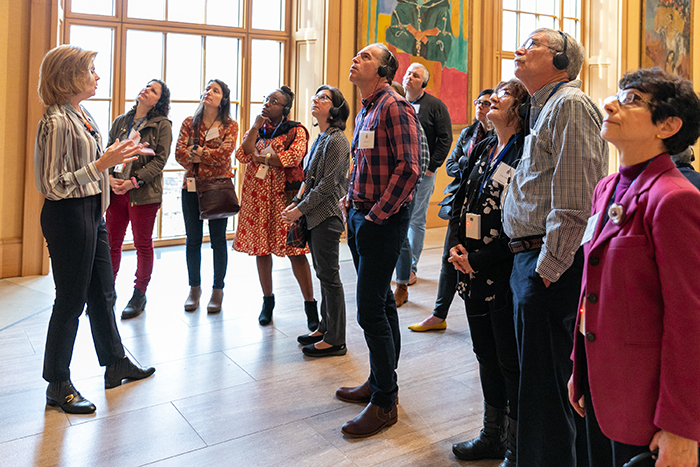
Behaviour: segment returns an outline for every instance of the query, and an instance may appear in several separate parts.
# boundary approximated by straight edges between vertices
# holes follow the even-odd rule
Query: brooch
[[[608,209],[608,217],[614,224],[619,225],[624,219],[625,215],[623,206],[614,202]]]

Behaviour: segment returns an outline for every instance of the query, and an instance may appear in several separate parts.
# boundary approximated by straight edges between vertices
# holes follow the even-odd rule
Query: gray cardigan
[[[334,216],[343,218],[338,204],[339,200],[347,194],[348,186],[347,176],[349,171],[350,147],[347,139],[343,131],[335,127],[329,127],[326,132],[318,136],[318,142],[306,175],[305,186],[301,199],[295,199],[298,203],[297,208],[306,216],[308,228],[312,229],[328,218]]]

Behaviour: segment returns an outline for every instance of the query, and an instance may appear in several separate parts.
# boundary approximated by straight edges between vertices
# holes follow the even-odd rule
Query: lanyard
[[[542,107],[546,104],[551,97],[555,94],[562,85],[566,83],[567,82],[563,81],[557,84],[550,93],[545,101],[543,102]],[[535,120],[529,128],[533,128],[536,123],[538,118],[540,114],[538,112],[537,118],[536,116]],[[528,110],[528,119],[529,117],[529,108]]]
[[[270,143],[274,138],[277,131],[280,126],[284,121],[284,119],[282,119],[273,132],[270,138],[269,139],[263,138],[263,140],[264,148],[268,147]]]
[[[319,143],[321,138],[325,133],[326,132],[319,134],[313,144],[309,153],[309,154],[306,166],[304,170],[305,174],[308,173],[309,168],[313,159],[314,159],[315,151]]]
[[[79,113],[82,122],[87,131],[88,131],[95,140],[97,140],[97,132],[94,130],[87,117],[83,112],[82,108],[81,108]]]
[[[367,107],[363,107],[362,110],[359,124],[356,128],[355,134],[353,138],[351,149],[351,153],[353,154],[353,157],[355,157],[355,150],[357,146],[358,141],[360,132],[363,131],[363,127],[364,121],[366,117],[368,109],[372,107],[373,103],[370,103]]]
[[[131,133],[132,127],[135,117],[135,112],[133,113],[131,117],[129,124],[127,135],[127,139]],[[138,132],[141,127],[146,123],[147,119],[145,116],[133,131]]]
[[[483,177],[477,197],[477,202],[481,197],[484,189],[487,182],[494,174],[503,158],[507,153],[515,141],[519,139],[520,135],[516,134],[515,136],[511,138],[499,155],[497,159],[493,165],[491,165],[497,145],[493,147],[493,148],[487,162],[486,171]]]
[[[422,92],[415,100],[411,101],[410,100],[410,104],[415,105],[416,102],[422,97],[424,93]]]

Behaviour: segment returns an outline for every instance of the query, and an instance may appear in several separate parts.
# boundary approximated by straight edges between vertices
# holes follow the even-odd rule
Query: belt
[[[529,237],[524,239],[514,240],[509,242],[508,246],[510,250],[513,254],[516,254],[538,249],[540,249],[544,243],[543,237]]]
[[[352,208],[359,212],[364,214],[366,215],[371,210],[375,203],[373,202],[364,202],[356,201],[352,200],[351,203]]]

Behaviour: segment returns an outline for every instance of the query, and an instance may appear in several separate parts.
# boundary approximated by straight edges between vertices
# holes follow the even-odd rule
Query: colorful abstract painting
[[[359,26],[360,47],[377,42],[385,43],[397,57],[400,65],[395,80],[400,81],[411,62],[419,62],[429,70],[431,77],[426,90],[446,104],[450,113],[453,125],[462,125],[467,123],[467,115],[469,100],[467,95],[468,23],[468,0],[360,0],[361,5]]]
[[[691,29],[691,0],[644,0],[644,15],[642,67],[649,67],[657,66],[671,73],[690,79],[691,59],[690,47]]]

